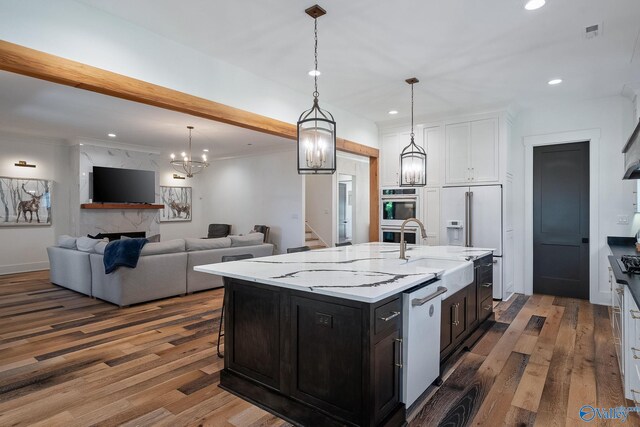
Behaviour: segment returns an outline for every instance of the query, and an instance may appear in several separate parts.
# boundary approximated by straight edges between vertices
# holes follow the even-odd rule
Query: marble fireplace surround
[[[71,164],[75,169],[72,173],[76,179],[77,191],[73,191],[70,196],[71,204],[71,212],[70,225],[72,232],[79,236],[91,234],[129,232],[143,232],[148,236],[159,234],[160,230],[159,222],[160,216],[159,210],[139,209],[80,209],[81,203],[90,203],[89,184],[89,175],[95,166],[155,171],[155,195],[156,203],[160,202],[159,181],[159,154],[132,150],[99,146],[84,143],[73,147],[71,151]]]

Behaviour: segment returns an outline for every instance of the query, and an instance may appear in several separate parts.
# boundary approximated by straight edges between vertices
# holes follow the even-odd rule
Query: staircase
[[[309,225],[305,220],[305,245],[310,247],[312,250],[317,249],[321,249],[329,247],[316,233]]]

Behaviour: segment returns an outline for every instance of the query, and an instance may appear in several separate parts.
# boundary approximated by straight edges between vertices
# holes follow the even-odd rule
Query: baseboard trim
[[[8,265],[0,266],[0,275],[6,275],[20,273],[36,271],[49,269],[49,261],[38,262],[21,264]]]

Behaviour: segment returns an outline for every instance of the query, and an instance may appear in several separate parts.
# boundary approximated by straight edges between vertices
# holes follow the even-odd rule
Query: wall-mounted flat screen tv
[[[155,201],[155,171],[138,170],[103,167],[93,166],[93,203],[146,203],[153,204]]]

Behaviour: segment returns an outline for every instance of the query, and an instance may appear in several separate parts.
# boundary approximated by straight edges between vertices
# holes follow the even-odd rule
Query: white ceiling
[[[4,132],[43,136],[51,140],[77,141],[82,140],[100,140],[115,143],[150,147],[167,154],[186,150],[188,141],[188,125],[194,126],[192,141],[194,156],[206,148],[210,158],[220,158],[258,154],[295,148],[294,142],[282,138],[159,108],[154,107],[7,72],[0,71],[0,127]],[[108,138],[107,133],[115,133],[117,138]]]
[[[376,121],[408,116],[409,110],[409,89],[403,80],[415,76],[422,81],[416,88],[416,116],[515,105],[521,107],[619,94],[625,84],[640,80],[640,48],[638,40],[640,25],[640,0],[547,0],[547,6],[535,11],[525,11],[523,0],[319,0],[329,14],[319,19],[320,98],[344,109]],[[199,0],[180,2],[173,0],[79,0],[213,56],[300,91],[312,94],[312,78],[306,74],[313,66],[313,22],[303,11],[315,0],[245,0],[241,1]],[[585,26],[601,24],[604,31],[600,37],[590,40],[583,38]],[[561,85],[550,87],[546,82],[557,76],[565,80]],[[394,118],[386,113],[392,108],[400,111]]]

